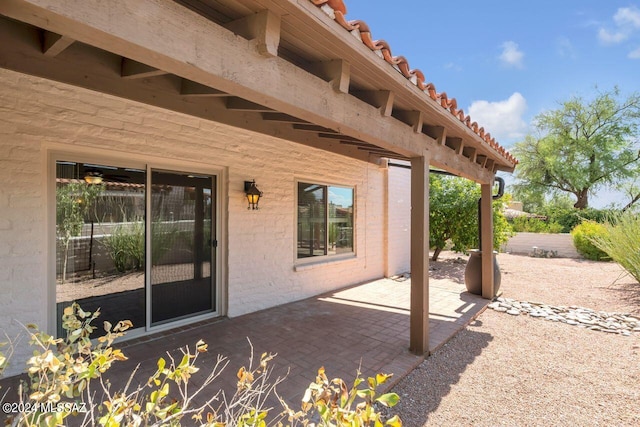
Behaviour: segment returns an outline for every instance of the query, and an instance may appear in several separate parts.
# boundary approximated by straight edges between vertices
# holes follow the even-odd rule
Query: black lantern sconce
[[[256,187],[255,179],[251,181],[244,181],[244,189],[248,202],[248,210],[259,210],[258,204],[261,197],[263,193]]]

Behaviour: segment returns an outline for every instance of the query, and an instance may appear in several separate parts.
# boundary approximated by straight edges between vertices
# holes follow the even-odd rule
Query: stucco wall
[[[388,171],[388,178],[387,201],[388,210],[387,227],[388,238],[387,268],[386,275],[391,276],[410,271],[411,222],[411,169],[394,166],[389,166]],[[393,163],[401,163],[398,160]],[[404,164],[409,165],[406,161]]]
[[[54,293],[53,277],[47,277],[47,262],[55,255],[48,253],[47,240],[55,232],[47,223],[48,202],[46,173],[49,150],[93,152],[111,157],[145,159],[152,165],[179,162],[181,171],[186,161],[201,169],[211,167],[223,170],[222,201],[227,247],[221,248],[221,255],[227,259],[228,315],[236,316],[382,276],[384,272],[384,171],[378,167],[337,155],[195,118],[85,90],[0,69],[0,284],[2,291],[0,302],[0,325],[12,337],[21,330],[13,320],[46,325],[49,307],[47,292]],[[356,186],[355,235],[357,258],[295,270],[295,179]],[[243,180],[255,179],[264,194],[259,211],[247,211],[243,190]],[[16,361],[25,358],[25,347],[19,347],[15,357]]]
[[[501,250],[515,254],[531,254],[534,247],[544,251],[553,251],[557,257],[570,258],[581,258],[573,243],[572,237],[569,233],[557,234],[535,233],[520,232],[510,239]]]

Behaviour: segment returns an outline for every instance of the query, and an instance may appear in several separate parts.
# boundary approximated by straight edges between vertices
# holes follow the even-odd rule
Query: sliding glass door
[[[114,324],[120,320],[131,320],[135,328],[143,330],[161,324],[197,315],[216,312],[215,256],[216,236],[216,177],[141,168],[132,168],[110,163],[87,163],[63,159],[56,162],[55,190],[56,242],[56,312],[58,337],[64,335],[61,319],[65,307],[77,302],[86,311],[101,311],[100,319]]]
[[[214,277],[212,258],[215,241],[212,224],[214,212],[213,177],[153,170],[151,174],[150,226],[147,230],[150,234],[150,280],[151,324],[153,325],[194,315],[213,311],[215,306],[212,277]]]

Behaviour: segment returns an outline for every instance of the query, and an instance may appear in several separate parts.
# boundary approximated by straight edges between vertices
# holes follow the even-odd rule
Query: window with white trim
[[[333,186],[303,182],[298,182],[297,233],[297,259],[324,256],[330,256],[354,252],[354,232],[353,228],[354,218],[354,189],[350,187]]]

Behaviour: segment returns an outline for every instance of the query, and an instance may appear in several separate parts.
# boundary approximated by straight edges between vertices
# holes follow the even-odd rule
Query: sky
[[[405,56],[411,68],[419,68],[437,90],[457,99],[458,105],[493,136],[507,150],[529,133],[533,134],[532,119],[542,112],[559,108],[561,102],[577,95],[589,101],[597,91],[608,91],[617,86],[624,97],[640,90],[640,1],[592,0],[540,0],[528,2],[497,0],[461,0],[455,1],[397,0],[393,2],[378,0],[345,0],[348,20],[360,19],[369,24],[374,39],[384,39],[389,43],[393,54]],[[592,206],[601,207],[615,201],[618,196],[605,190],[592,199]]]

